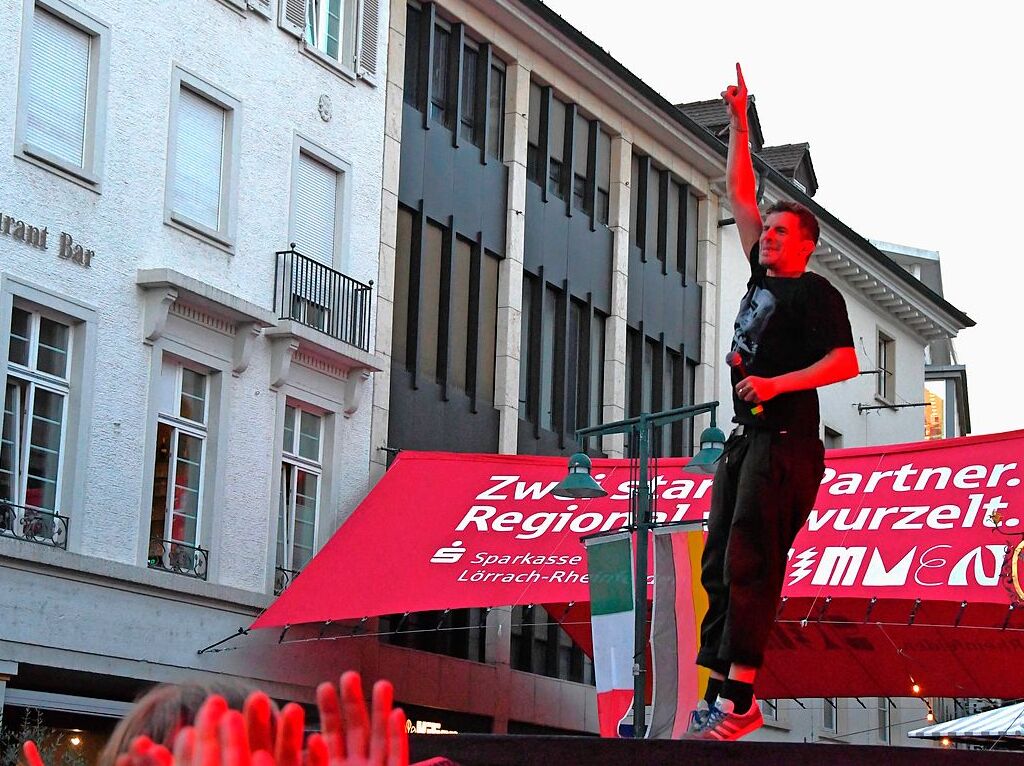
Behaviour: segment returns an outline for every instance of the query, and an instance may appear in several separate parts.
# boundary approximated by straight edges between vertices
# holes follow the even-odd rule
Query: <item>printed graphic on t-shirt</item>
[[[777,307],[777,300],[771,291],[757,285],[743,297],[735,323],[732,350],[740,353],[747,364],[751,364],[755,357],[764,332]]]

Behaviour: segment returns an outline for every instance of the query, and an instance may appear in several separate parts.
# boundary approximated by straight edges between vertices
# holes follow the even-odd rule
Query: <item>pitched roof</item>
[[[765,147],[759,152],[759,156],[766,162],[777,170],[787,175],[791,175],[796,169],[803,158],[809,151],[809,143],[804,143]]]
[[[727,130],[729,123],[729,116],[727,108],[722,99],[717,99],[677,104],[676,108],[692,120],[719,138],[727,138]],[[758,147],[763,145],[763,135],[757,112],[754,96],[750,96],[748,110],[748,120],[754,145]]]
[[[726,106],[720,98],[710,100],[678,104],[677,107],[695,121],[705,127],[710,128],[728,124],[728,114]]]
[[[818,187],[818,183],[811,159],[808,142],[794,144],[789,144],[762,148],[757,155],[769,165],[782,174],[795,180],[802,180],[797,178],[797,170],[803,165],[809,175],[810,184],[806,191],[810,196],[814,195]]]

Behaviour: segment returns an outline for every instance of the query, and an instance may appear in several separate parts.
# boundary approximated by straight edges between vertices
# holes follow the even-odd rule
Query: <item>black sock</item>
[[[709,705],[713,705],[719,694],[722,688],[724,680],[711,677],[709,677],[707,687],[705,692],[704,699]]]
[[[749,711],[753,697],[753,684],[741,682],[730,678],[726,680],[722,686],[720,693],[722,697],[731,701],[734,703],[734,713],[741,715]]]

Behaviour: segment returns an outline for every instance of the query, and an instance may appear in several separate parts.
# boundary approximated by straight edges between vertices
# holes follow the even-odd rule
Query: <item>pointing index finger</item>
[[[736,63],[737,83],[741,90],[745,90],[746,87],[740,63],[738,62]]]

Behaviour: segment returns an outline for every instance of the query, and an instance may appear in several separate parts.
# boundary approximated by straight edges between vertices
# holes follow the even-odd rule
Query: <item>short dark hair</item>
[[[817,245],[820,232],[819,224],[815,215],[805,206],[797,202],[789,200],[779,200],[771,205],[765,212],[765,216],[775,213],[788,212],[797,216],[805,237]]]

